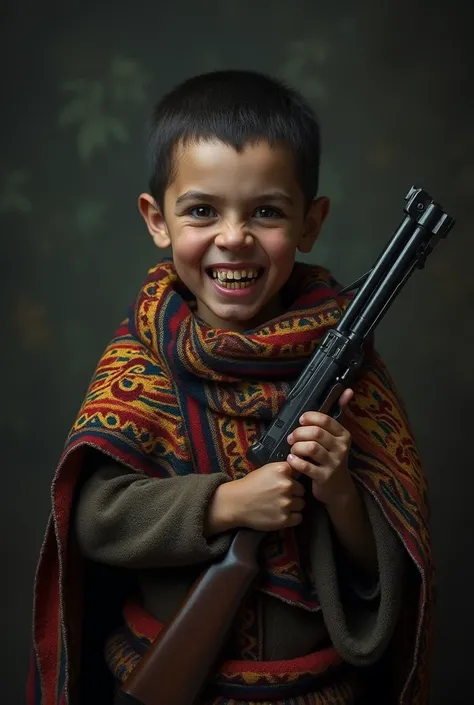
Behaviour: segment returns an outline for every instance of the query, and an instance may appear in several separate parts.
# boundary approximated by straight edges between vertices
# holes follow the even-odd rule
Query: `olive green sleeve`
[[[346,661],[358,666],[370,665],[378,661],[387,647],[395,629],[401,605],[405,555],[404,547],[375,500],[367,491],[360,490],[370,520],[376,543],[378,566],[378,582],[364,585],[341,557],[341,551],[334,536],[329,516],[322,504],[315,513],[311,542],[311,555],[313,578],[327,628],[333,644]]]
[[[220,484],[228,480],[227,476],[221,473],[205,475],[191,475],[161,479],[140,474],[117,464],[109,463],[98,468],[87,480],[80,491],[76,507],[74,527],[79,544],[85,556],[95,561],[127,568],[141,569],[191,565],[211,560],[225,553],[231,542],[231,534],[221,534],[208,539],[204,537],[203,530],[206,508],[213,493]]]

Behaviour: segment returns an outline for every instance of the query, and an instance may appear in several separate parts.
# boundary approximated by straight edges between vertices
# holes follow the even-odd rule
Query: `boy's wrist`
[[[235,491],[234,493],[236,480],[220,483],[212,496],[208,506],[204,529],[204,536],[209,537],[239,527],[238,514],[236,510]]]
[[[326,507],[329,513],[335,513],[344,512],[349,507],[354,506],[354,504],[358,504],[362,501],[357,487],[355,483],[351,478],[344,490],[336,494],[326,503]]]

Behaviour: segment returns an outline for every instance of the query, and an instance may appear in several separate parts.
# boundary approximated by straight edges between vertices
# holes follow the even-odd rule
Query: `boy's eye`
[[[255,214],[256,218],[283,218],[284,214],[278,209],[273,207],[267,206],[261,206],[256,209]]]
[[[196,206],[190,209],[189,209],[188,213],[193,216],[192,217],[200,219],[208,219],[216,216],[215,210],[211,206],[201,205],[200,206]]]

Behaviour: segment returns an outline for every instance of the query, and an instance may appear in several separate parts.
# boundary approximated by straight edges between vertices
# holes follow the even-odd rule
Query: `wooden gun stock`
[[[237,532],[225,557],[210,566],[196,582],[173,620],[160,634],[116,695],[115,705],[194,705],[227,640],[232,623],[245,596],[259,573],[258,549],[266,533],[242,529]]]

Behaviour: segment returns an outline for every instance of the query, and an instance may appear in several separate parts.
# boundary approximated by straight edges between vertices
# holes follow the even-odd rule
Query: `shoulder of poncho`
[[[75,422],[70,432],[66,446],[66,452],[84,445],[92,446],[119,462],[136,470],[155,473],[172,466],[171,459],[176,455],[176,437],[181,417],[173,382],[166,369],[142,341],[138,340],[128,331],[126,320],[120,327],[101,357]],[[155,463],[160,456],[160,467]]]
[[[105,367],[110,367],[112,364],[116,371],[121,370],[125,373],[129,372],[134,363],[146,364],[145,375],[152,375],[161,381],[164,386],[172,387],[172,381],[170,377],[168,367],[165,360],[157,357],[150,347],[132,333],[129,326],[129,319],[125,319],[110,342],[105,349],[97,366],[95,377]],[[136,369],[132,367],[134,373]]]

